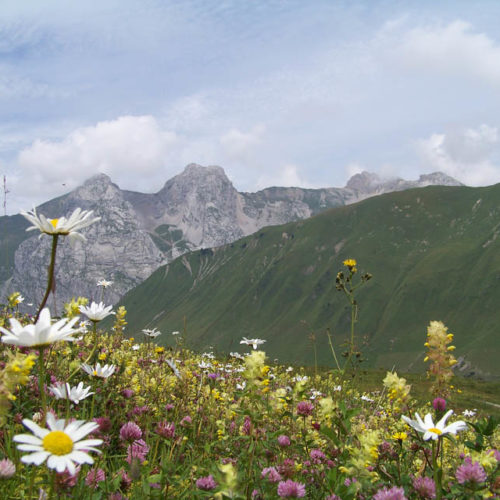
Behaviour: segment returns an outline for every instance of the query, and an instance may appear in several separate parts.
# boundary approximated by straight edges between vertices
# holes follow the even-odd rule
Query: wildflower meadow
[[[500,497],[500,434],[497,417],[470,410],[456,411],[453,395],[454,337],[439,320],[422,327],[430,387],[428,400],[414,398],[411,385],[394,371],[386,372],[377,391],[362,392],[356,375],[363,357],[356,344],[357,289],[367,284],[372,275],[358,273],[356,259],[346,259],[336,278],[336,289],[345,295],[351,308],[351,330],[343,347],[330,337],[332,368],[318,372],[271,362],[265,354],[265,340],[241,338],[240,350],[221,357],[211,352],[200,353],[186,348],[186,332],[162,332],[155,328],[136,332],[127,331],[126,310],[106,305],[106,289],[114,284],[102,278],[98,283],[100,302],[75,296],[58,315],[46,305],[54,284],[58,239],[85,240],[78,231],[100,221],[89,212],[77,209],[68,218],[48,219],[34,211],[23,214],[42,237],[53,238],[46,292],[34,315],[21,314],[22,290],[11,295],[0,314],[0,499],[72,498],[77,499],[255,499],[302,498],[328,500],[479,499]],[[157,339],[170,334],[172,347],[158,346]],[[110,328],[99,327],[106,318]]]

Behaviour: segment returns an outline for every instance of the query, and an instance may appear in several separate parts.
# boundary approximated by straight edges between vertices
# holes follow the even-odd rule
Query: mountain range
[[[81,186],[67,194],[49,201],[38,207],[38,212],[53,218],[68,214],[77,207],[94,211],[102,220],[83,231],[88,242],[72,248],[64,240],[59,247],[56,266],[57,288],[52,306],[57,307],[74,296],[101,297],[95,282],[103,278],[113,281],[114,285],[106,293],[106,301],[114,303],[161,266],[188,252],[198,249],[215,247],[236,241],[265,227],[305,219],[333,207],[347,205],[382,193],[432,185],[461,185],[457,181],[441,173],[422,175],[416,182],[397,179],[383,180],[375,174],[364,172],[354,175],[344,188],[307,189],[299,188],[272,187],[253,193],[237,192],[221,167],[190,164],[178,175],[167,181],[157,193],[148,194],[122,190],[106,175],[102,174],[92,177]],[[39,303],[46,287],[46,273],[50,252],[50,238],[34,236],[25,232],[28,222],[20,215],[0,217],[0,291],[3,298],[12,291],[21,291],[28,303]]]

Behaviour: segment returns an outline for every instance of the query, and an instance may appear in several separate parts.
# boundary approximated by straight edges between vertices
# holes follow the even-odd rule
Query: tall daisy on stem
[[[434,481],[436,486],[436,500],[442,499],[443,461],[443,437],[449,434],[455,435],[458,432],[467,429],[467,424],[463,421],[456,421],[446,426],[446,421],[453,412],[453,410],[449,410],[437,423],[434,423],[430,412],[422,419],[418,413],[415,414],[416,420],[411,419],[403,415],[402,418],[407,424],[418,432],[423,434],[423,441],[432,440],[432,464],[434,477]],[[441,457],[440,464],[438,464],[438,459],[441,450]]]
[[[52,219],[47,218],[42,214],[38,215],[35,208],[30,212],[21,211],[21,214],[33,225],[26,229],[26,231],[37,230],[41,231],[41,235],[47,234],[52,236],[52,241],[51,258],[48,273],[48,282],[46,291],[41,303],[35,319],[36,322],[47,301],[51,291],[55,289],[54,275],[56,254],[59,235],[68,236],[72,245],[76,240],[85,241],[85,237],[78,232],[80,230],[99,220],[101,217],[92,217],[93,211],[83,211],[79,208],[75,209],[68,219],[64,217]]]
[[[23,326],[19,321],[14,318],[9,318],[11,330],[0,327],[0,332],[2,333],[1,342],[8,344],[15,345],[19,347],[26,347],[37,348],[39,352],[38,361],[39,374],[38,374],[40,395],[44,417],[46,413],[46,399],[44,387],[45,379],[44,354],[46,348],[58,341],[73,341],[78,340],[73,336],[81,331],[78,329],[74,329],[73,325],[78,321],[78,317],[72,319],[64,318],[54,323],[52,321],[49,309],[46,308],[41,311],[40,317],[34,324],[30,324]]]

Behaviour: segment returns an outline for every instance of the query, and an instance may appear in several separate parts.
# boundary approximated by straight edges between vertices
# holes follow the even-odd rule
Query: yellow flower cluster
[[[0,375],[0,424],[4,425],[6,415],[10,405],[10,401],[15,399],[14,393],[19,385],[25,385],[29,379],[29,374],[35,362],[36,357],[33,354],[25,355],[18,352],[15,355],[7,351],[8,360]]]
[[[24,300],[20,292],[13,292],[8,298],[8,307],[10,308],[14,308],[17,306]]]
[[[122,335],[124,331],[127,324],[126,320],[125,319],[127,312],[124,306],[120,306],[116,311],[115,322],[113,328],[113,332],[114,330],[115,334]]]
[[[86,306],[89,302],[87,298],[83,297],[79,297],[75,299],[74,296],[69,303],[64,304],[64,315],[70,319],[80,315],[80,311],[79,306]]]
[[[383,381],[384,386],[388,392],[388,396],[392,402],[396,405],[397,409],[399,409],[399,406],[405,403],[408,399],[411,387],[410,385],[406,384],[406,378],[398,377],[397,373],[387,372],[387,374]]]
[[[453,334],[449,333],[447,328],[441,321],[431,321],[427,331],[427,342],[424,344],[428,350],[424,362],[431,361],[427,374],[434,377],[434,383],[432,389],[435,396],[446,397],[449,393],[449,383],[453,375],[452,367],[458,362],[451,353],[455,348],[455,346],[450,345],[453,339]]]
[[[358,434],[359,438],[359,446],[355,447],[353,446],[349,447],[350,455],[348,465],[344,467],[340,467],[340,470],[347,473],[352,476],[371,478],[372,480],[376,480],[378,476],[377,473],[368,469],[372,464],[373,466],[378,458],[378,446],[382,442],[379,430],[369,429],[365,429]]]
[[[353,273],[354,273],[358,270],[356,268],[357,263],[355,259],[347,259],[343,261],[343,265],[347,267],[348,267],[349,271],[350,271]]]

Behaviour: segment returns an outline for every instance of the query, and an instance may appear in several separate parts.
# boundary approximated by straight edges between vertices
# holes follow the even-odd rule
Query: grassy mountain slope
[[[442,320],[455,335],[458,356],[462,355],[485,373],[500,374],[498,359],[500,352],[500,238],[500,185],[483,188],[451,187],[432,187],[389,194],[369,199],[357,204],[333,209],[307,220],[269,228],[226,246],[187,254],[155,272],[150,278],[127,294],[122,301],[128,310],[129,332],[155,326],[165,332],[181,330],[186,317],[188,342],[201,349],[209,345],[226,351],[239,349],[242,336],[264,338],[267,353],[282,360],[313,363],[313,352],[309,334],[315,332],[319,364],[333,364],[325,330],[331,328],[337,349],[349,332],[350,313],[345,297],[335,290],[335,277],[345,258],[357,258],[360,272],[370,271],[375,277],[359,292],[360,314],[356,333],[370,365],[411,370],[421,370],[426,328],[430,320]],[[161,338],[167,344],[171,342],[166,332]]]

